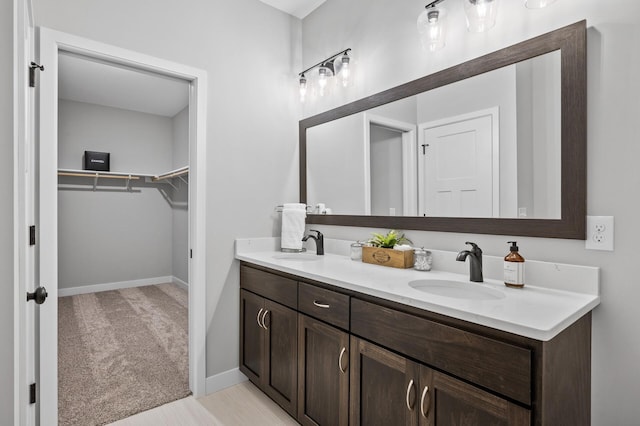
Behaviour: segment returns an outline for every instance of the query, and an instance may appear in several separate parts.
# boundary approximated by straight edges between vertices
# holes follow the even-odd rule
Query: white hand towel
[[[298,250],[302,249],[303,244],[302,239],[304,235],[306,212],[306,205],[298,203],[285,203],[283,206],[282,215],[281,248]]]

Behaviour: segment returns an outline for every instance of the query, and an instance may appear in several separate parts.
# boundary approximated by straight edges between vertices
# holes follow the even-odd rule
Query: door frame
[[[57,385],[57,305],[58,291],[57,233],[58,219],[57,201],[58,115],[58,51],[65,51],[142,70],[185,80],[189,83],[189,163],[190,171],[189,194],[189,247],[192,251],[189,267],[189,386],[195,397],[205,395],[206,367],[205,345],[206,333],[206,255],[205,251],[206,221],[206,159],[207,73],[203,70],[46,28],[39,27],[40,61],[47,68],[40,76],[39,159],[48,159],[39,165],[39,195],[40,210],[48,213],[39,218],[39,262],[41,282],[47,289],[51,301],[40,306],[40,417],[48,419],[57,419],[58,390]],[[47,253],[57,253],[53,257]]]
[[[364,175],[365,215],[371,215],[371,142],[370,129],[371,125],[375,125],[395,131],[401,132],[402,144],[402,160],[403,168],[402,172],[403,188],[403,216],[415,216],[417,213],[417,201],[418,191],[417,180],[418,176],[417,171],[417,144],[416,133],[417,125],[366,112],[364,114]]]
[[[500,114],[500,110],[499,106],[489,108],[459,115],[431,121],[418,124],[418,146],[424,145],[424,131],[428,129],[470,120],[487,116],[491,117],[492,135],[491,147],[492,151],[492,217],[500,217]],[[425,172],[422,161],[418,161],[418,215],[425,210],[425,199],[422,184]]]

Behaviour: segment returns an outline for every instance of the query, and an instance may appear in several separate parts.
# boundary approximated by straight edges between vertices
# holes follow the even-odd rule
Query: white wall
[[[63,178],[58,179],[64,185],[58,190],[59,276],[59,288],[68,288],[99,284],[172,276],[172,209],[156,186],[136,185],[131,192],[124,191],[125,180],[101,180],[97,183],[102,190],[93,191],[90,178]],[[172,170],[173,122],[171,118],[68,100],[59,100],[59,168],[82,169],[82,157],[85,150],[110,152],[111,171],[157,174]],[[79,186],[79,179],[85,182]]]
[[[295,92],[295,74],[300,66],[298,62],[300,21],[255,0],[212,1],[194,0],[159,0],[153,3],[118,0],[107,2],[88,2],[84,0],[34,0],[36,24],[203,69],[208,72],[208,91],[207,208],[208,214],[206,242],[207,250],[207,376],[238,367],[239,275],[237,262],[233,259],[235,238],[242,237],[279,235],[279,227],[274,209],[275,205],[298,200],[297,183],[297,136],[298,98]]]
[[[443,3],[449,10],[449,31],[445,50],[430,54],[422,52],[415,25],[417,17],[424,6],[424,2],[399,2],[388,0],[329,0],[303,21],[303,62],[311,64],[342,48],[351,47],[360,73],[355,89],[345,95],[305,104],[305,117],[399,84],[580,20],[588,20],[588,215],[614,215],[616,220],[615,253],[584,250],[584,241],[515,237],[525,258],[601,267],[601,285],[602,303],[593,313],[592,378],[592,423],[599,426],[639,424],[640,408],[636,398],[640,393],[640,370],[637,365],[640,354],[640,335],[637,330],[640,319],[640,311],[637,307],[640,296],[637,275],[637,251],[640,228],[638,222],[640,175],[637,171],[640,154],[636,125],[640,112],[640,51],[637,46],[640,34],[637,18],[640,14],[640,3],[632,0],[612,0],[604,3],[593,0],[561,0],[544,10],[528,10],[518,1],[501,2],[496,27],[484,34],[466,33],[461,3],[453,1]],[[452,251],[463,249],[465,241],[476,241],[488,255],[505,255],[508,250],[506,242],[514,237],[407,231],[407,235],[416,245]],[[326,237],[359,240],[368,238],[372,229],[320,226]]]
[[[0,396],[0,419],[13,419],[13,345],[14,289],[18,284],[14,282],[13,229],[13,88],[13,5],[11,1],[0,1],[0,164],[0,221],[0,290],[4,296],[0,298],[0,342],[4,342],[0,346]]]

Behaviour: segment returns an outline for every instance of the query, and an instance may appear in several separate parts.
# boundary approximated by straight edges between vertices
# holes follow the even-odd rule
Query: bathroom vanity
[[[485,284],[465,283],[459,274],[436,271],[422,273],[354,262],[342,255],[284,254],[260,246],[253,240],[237,240],[236,256],[240,261],[240,369],[254,383],[302,424],[339,425],[412,424],[419,425],[590,425],[591,310],[600,302],[596,291],[577,292],[530,286],[522,290],[507,288],[492,280]],[[479,293],[438,295],[407,284],[444,278],[461,280],[462,285],[477,286]],[[597,291],[597,267],[578,272],[576,276],[595,277]],[[543,264],[532,269],[545,270]]]

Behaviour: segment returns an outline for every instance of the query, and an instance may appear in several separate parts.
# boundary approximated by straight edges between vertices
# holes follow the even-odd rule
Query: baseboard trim
[[[172,277],[172,282],[175,284],[182,286],[184,289],[188,290],[189,286],[190,285],[186,282],[180,279],[175,276]]]
[[[153,285],[173,282],[174,277],[170,276],[165,276],[161,277],[149,278],[144,279],[107,283],[67,288],[58,288],[58,297],[72,296],[74,295],[99,292],[151,285]]]
[[[235,368],[206,378],[206,391],[205,389],[207,395],[249,380],[244,374],[240,372],[239,368]]]

